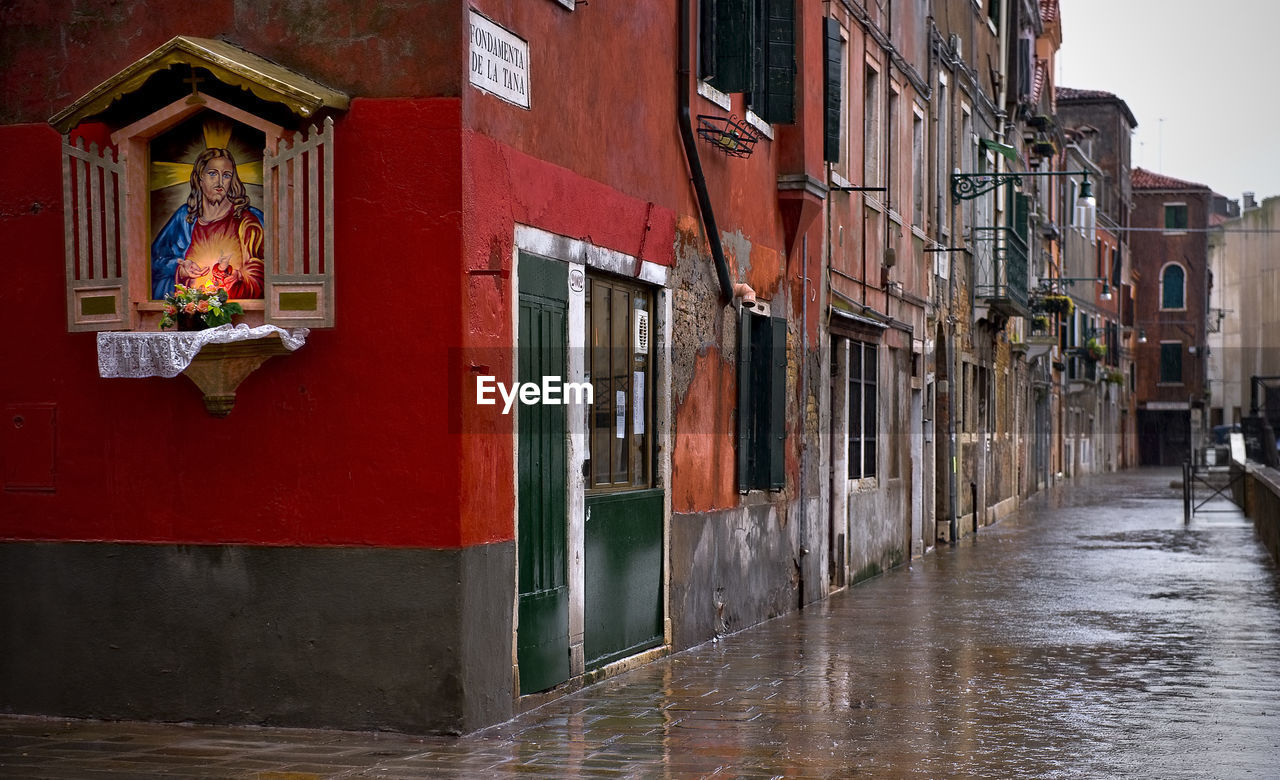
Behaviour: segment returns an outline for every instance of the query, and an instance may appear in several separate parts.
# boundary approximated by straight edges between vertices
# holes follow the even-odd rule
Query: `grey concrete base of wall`
[[[1250,464],[1244,479],[1244,506],[1246,513],[1252,520],[1261,542],[1276,562],[1280,565],[1280,471],[1272,468]],[[1233,469],[1233,475],[1239,473]],[[1237,491],[1237,502],[1240,497]]]
[[[780,527],[777,510],[770,504],[695,514],[675,514],[672,518],[670,550],[670,603],[674,649],[686,649],[723,634],[735,632],[799,607],[800,567],[791,525]]]
[[[0,710],[9,713],[117,719],[393,730],[420,733],[462,733],[510,718],[513,710],[511,647],[514,545],[506,542],[457,550],[138,545],[79,543],[0,543]]]

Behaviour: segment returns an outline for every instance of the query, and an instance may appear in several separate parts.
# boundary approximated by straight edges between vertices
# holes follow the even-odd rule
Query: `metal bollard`
[[[1192,510],[1191,505],[1191,463],[1189,458],[1183,462],[1183,496],[1184,518],[1184,524],[1190,524]]]

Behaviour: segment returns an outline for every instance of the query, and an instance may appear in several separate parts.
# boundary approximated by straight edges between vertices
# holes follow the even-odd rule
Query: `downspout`
[[[721,290],[721,301],[730,302],[735,296],[735,289],[730,276],[704,175],[696,147],[690,106],[691,98],[691,41],[690,18],[692,9],[691,0],[681,0],[679,28],[678,83],[678,100],[680,115],[679,128],[701,216],[705,227]],[[738,292],[744,295],[749,288]]]
[[[954,303],[957,290],[957,270],[953,255],[948,252],[948,321],[950,325],[951,347],[948,354],[949,368],[948,401],[949,405],[948,424],[948,440],[950,468],[949,482],[949,539],[952,546],[956,545],[958,534],[958,495],[957,491],[958,467],[956,417],[959,410],[957,400],[961,378],[958,374],[958,357],[959,341],[957,330],[958,320],[956,316]],[[946,219],[950,226],[950,236],[957,237],[956,226],[954,221],[955,203],[945,192],[943,198],[946,211]],[[950,112],[950,106],[943,108],[948,112],[949,136],[955,136],[953,117]],[[946,143],[951,144],[951,137],[947,137]],[[950,57],[954,52],[947,51]]]
[[[808,393],[807,372],[808,344],[807,332],[808,292],[809,279],[808,274],[808,236],[807,231],[802,237],[802,331],[799,381],[800,385],[800,418],[801,462],[799,480],[800,515],[799,520],[800,549],[799,584],[799,608],[805,607],[805,588],[804,567],[810,551],[808,545],[808,525],[806,485],[807,475],[807,423]]]

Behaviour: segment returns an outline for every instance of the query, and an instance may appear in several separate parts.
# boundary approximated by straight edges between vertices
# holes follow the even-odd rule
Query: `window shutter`
[[[1023,194],[1016,192],[1014,207],[1010,213],[1010,217],[1014,231],[1025,243],[1029,243],[1029,222],[1031,197]]]
[[[1029,32],[1025,32],[1020,38],[1017,50],[1017,64],[1018,94],[1020,98],[1030,100],[1034,87],[1034,41]]]
[[[738,490],[744,493],[751,489],[750,458],[752,443],[751,431],[753,423],[753,416],[751,412],[751,388],[752,384],[751,369],[751,315],[744,309],[739,312],[738,329],[737,379],[738,385],[737,412],[737,474]]]
[[[716,15],[714,52],[715,62],[715,73],[711,82],[718,90],[729,93],[750,91],[754,61],[754,16],[752,12],[753,0],[716,0]]]
[[[780,490],[785,487],[786,422],[785,418],[786,384],[788,366],[787,357],[787,324],[785,318],[771,318],[772,340],[770,354],[770,371],[769,446],[769,489]]]
[[[716,64],[716,20],[717,4],[716,0],[699,0],[699,40],[698,75],[701,80],[714,80]]]
[[[794,122],[796,69],[795,62],[795,0],[768,0],[766,36],[764,43],[765,82],[762,86],[766,95],[764,111],[761,115],[767,122],[787,124]]]
[[[310,136],[297,139],[292,145],[282,141],[283,148],[274,154],[269,148],[264,154],[263,191],[265,226],[264,266],[266,322],[284,327],[334,327],[333,299],[334,243],[333,204],[333,121],[327,117],[321,130],[312,126]]]
[[[841,67],[841,50],[840,27],[838,21],[831,17],[825,17],[824,22],[825,33],[824,41],[824,160],[831,162],[839,162],[840,154],[841,99],[843,90],[843,73]]]
[[[115,160],[113,151],[106,147],[100,156],[96,143],[85,148],[83,138],[73,142],[64,135],[62,160],[68,331],[122,330],[132,326],[129,312],[128,277],[125,259],[127,222],[123,206],[124,162]]]

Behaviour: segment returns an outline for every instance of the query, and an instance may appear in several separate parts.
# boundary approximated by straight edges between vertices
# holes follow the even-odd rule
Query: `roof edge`
[[[49,123],[63,135],[82,122],[105,111],[115,101],[139,89],[154,73],[182,64],[210,71],[218,80],[247,90],[263,100],[282,104],[305,120],[324,108],[345,111],[350,107],[349,96],[232,44],[221,40],[176,36],[150,53],[131,64],[49,119]]]

